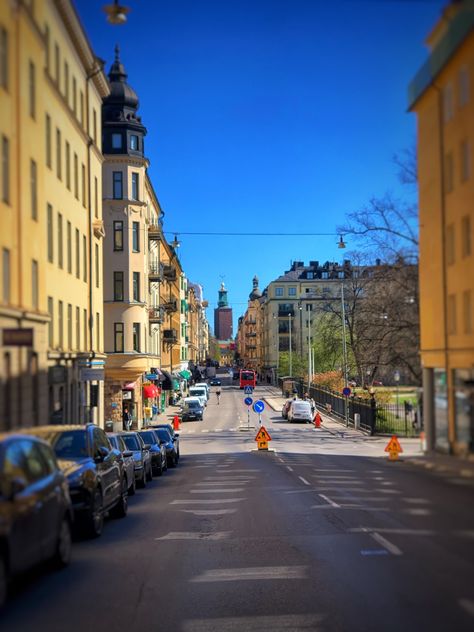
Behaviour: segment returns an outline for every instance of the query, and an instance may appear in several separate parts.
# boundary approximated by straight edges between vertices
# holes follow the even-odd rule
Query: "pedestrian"
[[[123,420],[123,429],[126,431],[130,430],[131,424],[131,416],[130,414],[127,406],[123,406],[123,412],[122,416]]]
[[[216,393],[218,405],[220,404],[220,400],[221,392],[219,388],[216,391]]]

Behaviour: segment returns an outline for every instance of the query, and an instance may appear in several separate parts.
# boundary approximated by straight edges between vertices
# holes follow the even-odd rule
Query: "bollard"
[[[425,452],[427,451],[427,445],[426,436],[424,431],[420,432],[420,451]]]
[[[320,428],[321,424],[321,417],[319,411],[317,411],[315,416],[314,419],[315,428]]]
[[[360,428],[360,413],[354,413],[354,426],[355,430],[359,430]]]

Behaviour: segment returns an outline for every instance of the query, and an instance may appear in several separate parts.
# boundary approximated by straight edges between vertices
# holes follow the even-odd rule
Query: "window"
[[[82,204],[85,209],[86,207],[86,175],[85,166],[82,162],[81,165],[81,179],[82,199]]]
[[[66,171],[66,186],[68,190],[71,190],[71,174],[70,153],[70,144],[66,140],[65,149]]]
[[[288,290],[288,295],[291,296],[296,296],[296,287],[290,287]]]
[[[141,301],[140,300],[140,273],[138,272],[133,272],[133,300],[137,302]]]
[[[48,261],[52,263],[53,261],[53,212],[52,205],[48,203],[47,206],[47,251]]]
[[[84,349],[87,349],[88,345],[88,327],[87,314],[87,310],[83,308],[83,325],[84,329],[83,334],[83,343]]]
[[[140,352],[140,323],[133,323],[133,351],[138,352]]]
[[[79,199],[79,194],[78,173],[78,156],[75,152],[74,155],[74,194],[76,199]]]
[[[139,222],[133,222],[132,225],[132,248],[133,252],[139,252],[140,248],[139,247],[139,232],[140,226]]]
[[[123,175],[121,171],[113,171],[113,199],[123,199]]]
[[[97,143],[97,113],[95,109],[93,109],[93,137],[94,143],[98,144]]]
[[[465,257],[471,255],[471,225],[470,216],[464,216],[461,221],[461,227],[462,249],[462,256]]]
[[[57,176],[61,181],[62,177],[62,168],[61,161],[62,163],[61,150],[61,134],[60,130],[56,127],[56,163],[57,161],[56,168]]]
[[[63,337],[64,333],[63,320],[64,316],[63,315],[63,301],[58,301],[58,322],[59,344],[59,348],[63,348],[64,343],[64,339]]]
[[[461,182],[465,182],[470,178],[471,172],[471,158],[470,145],[469,141],[465,140],[461,142],[460,153],[460,174]]]
[[[31,218],[37,222],[38,216],[38,203],[37,188],[38,184],[37,179],[37,165],[34,160],[30,160],[30,187],[31,209]]]
[[[72,272],[72,230],[71,223],[69,220],[67,223],[67,271],[70,275]]]
[[[123,301],[124,297],[123,290],[124,282],[123,271],[114,271],[114,301]]]
[[[132,180],[132,186],[131,199],[136,200],[140,199],[139,198],[139,174],[135,172],[132,172],[131,176]]]
[[[112,148],[115,149],[121,149],[122,147],[122,135],[119,133],[113,133],[112,136]]]
[[[96,350],[99,351],[100,349],[100,313],[97,312],[96,315]]]
[[[448,296],[447,313],[447,317],[448,333],[452,335],[456,334],[457,328],[456,302],[456,295],[452,294]]]
[[[76,278],[79,279],[80,277],[80,233],[78,229],[76,228],[75,232],[75,236],[76,266]]]
[[[82,126],[83,128],[84,126],[84,95],[82,91],[80,91],[80,122]]]
[[[453,190],[454,180],[454,167],[453,156],[451,152],[445,155],[445,161],[445,193],[449,193]]]
[[[72,323],[72,305],[68,303],[67,316],[67,333],[68,331],[67,347],[68,349],[72,349],[72,332],[73,328]]]
[[[10,302],[10,252],[8,249],[4,248],[2,252],[2,279],[3,285],[2,296],[4,304],[9,304]]]
[[[2,180],[1,184],[2,188],[2,201],[8,204],[9,202],[9,162],[9,140],[4,136],[2,136]]]
[[[58,233],[58,264],[60,268],[63,268],[63,220],[62,215],[58,212],[58,229],[57,227]]]
[[[113,224],[114,245],[113,247],[114,251],[123,251],[123,221],[114,221]]]
[[[450,265],[454,264],[455,260],[455,237],[454,226],[455,225],[451,224],[446,227],[446,264]]]
[[[0,86],[6,90],[8,87],[8,78],[9,80],[8,71],[8,33],[2,26],[0,29]]]
[[[94,212],[95,218],[99,218],[99,213],[98,194],[98,181],[97,177],[94,177]]]
[[[32,119],[36,119],[36,86],[35,65],[30,59],[29,64],[29,113]]]
[[[308,271],[306,277],[306,278],[311,280],[314,279],[314,273],[312,271]]]
[[[64,93],[66,101],[69,105],[69,67],[67,62],[64,62]]]
[[[72,105],[73,111],[75,116],[77,116],[77,82],[75,77],[73,77],[72,82]]]
[[[469,101],[469,75],[467,66],[463,66],[459,73],[459,106],[462,107],[466,105]]]
[[[87,239],[85,235],[83,235],[83,281],[87,283]]]
[[[46,164],[48,168],[52,169],[52,155],[51,132],[51,120],[50,116],[46,113],[45,120],[45,132],[46,136],[45,140],[46,154]]]
[[[344,279],[344,271],[339,271],[337,275],[339,279]]]
[[[53,298],[49,296],[47,300],[48,307],[48,311],[50,318],[48,325],[48,344],[51,349],[54,345],[54,317]]]
[[[60,79],[60,55],[59,46],[56,42],[55,45],[55,80],[58,87],[59,87]]]
[[[32,292],[31,296],[32,300],[32,306],[35,310],[39,308],[39,290],[38,285],[39,281],[38,268],[38,263],[36,260],[32,260],[32,266],[31,270],[32,278],[31,277],[32,285]]]
[[[468,334],[472,333],[473,329],[472,301],[472,294],[471,290],[467,290],[463,292],[463,325],[464,333]]]
[[[283,287],[276,287],[275,290],[275,296],[278,297],[282,297],[284,294]]]
[[[99,247],[96,243],[95,248],[95,269],[96,283],[96,287],[99,288],[100,284],[100,274],[99,253]]]
[[[79,350],[80,348],[80,308],[76,306],[76,349]]]
[[[130,138],[130,149],[136,151],[138,151],[139,147],[138,136],[136,135],[131,135]]]
[[[453,118],[454,114],[454,109],[453,88],[452,84],[448,83],[443,90],[443,103],[444,123],[449,122]]]
[[[124,327],[123,323],[114,323],[114,351],[119,353],[124,351]]]

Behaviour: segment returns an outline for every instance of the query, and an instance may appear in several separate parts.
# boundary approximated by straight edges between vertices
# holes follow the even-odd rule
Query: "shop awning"
[[[187,380],[192,376],[191,372],[185,369],[184,368],[181,372],[180,370],[180,375]]]
[[[145,398],[153,398],[159,395],[159,391],[158,387],[153,384],[148,384],[143,386],[143,394]]]
[[[129,383],[125,384],[122,388],[122,390],[134,390],[135,388],[135,382],[131,383]]]
[[[174,377],[172,381],[173,383],[173,390],[180,390],[180,384],[179,379],[175,378]]]
[[[162,390],[169,391],[173,390],[173,379],[169,372],[163,369],[161,369],[161,373],[163,374],[163,381],[161,382],[161,386]]]

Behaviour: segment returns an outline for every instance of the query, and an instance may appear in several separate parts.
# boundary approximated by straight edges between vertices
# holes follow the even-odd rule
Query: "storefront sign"
[[[3,346],[24,346],[33,347],[33,328],[11,328],[9,329],[3,329]]]
[[[133,391],[127,390],[126,391],[122,391],[122,399],[125,400],[132,400],[132,397]]]
[[[80,379],[83,381],[104,381],[104,369],[83,368],[80,372]]]

